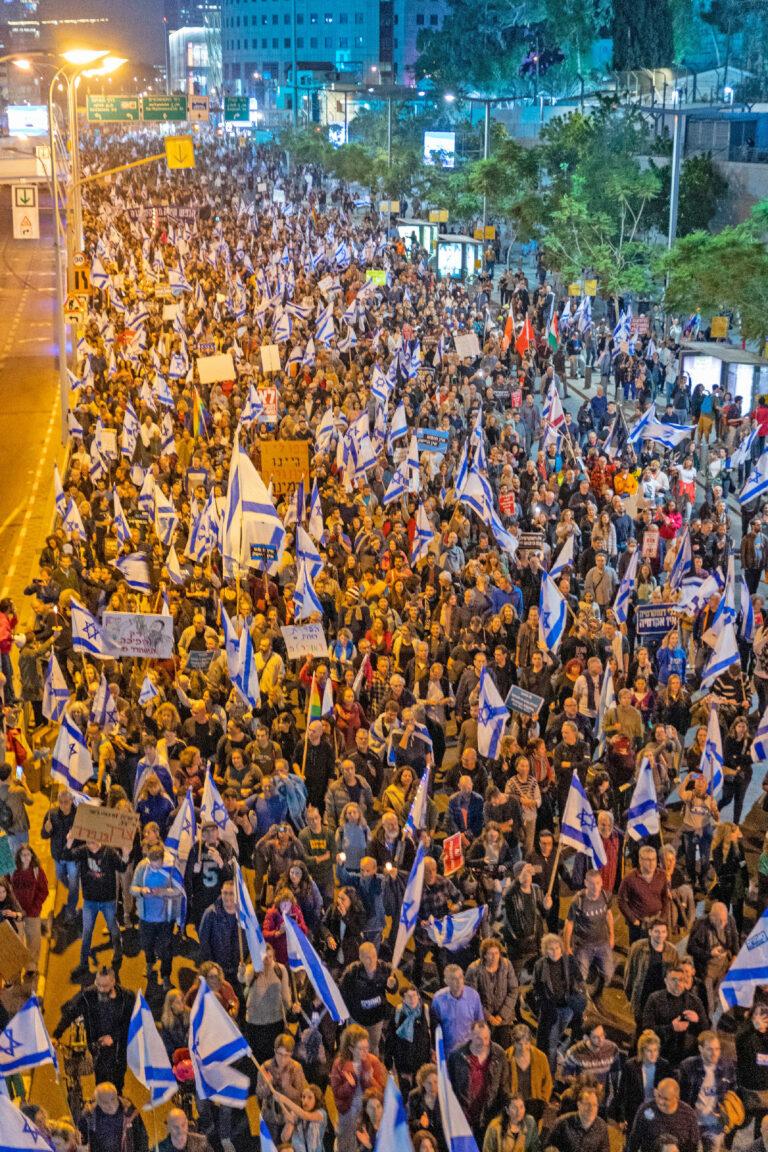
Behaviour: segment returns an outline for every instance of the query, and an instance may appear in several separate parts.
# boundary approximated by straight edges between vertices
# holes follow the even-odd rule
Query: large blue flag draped
[[[38,998],[33,994],[13,1017],[0,1034],[0,1076],[8,1076],[34,1068],[47,1063],[53,1064],[57,1074],[59,1070],[58,1059],[44,1022]],[[0,1134],[0,1146],[4,1149],[5,1145]]]
[[[557,653],[565,631],[567,609],[565,600],[551,576],[543,570],[539,604],[539,634],[546,648],[553,653]]]
[[[408,941],[412,935],[419,917],[424,882],[425,862],[425,851],[423,843],[420,843],[408,879],[401,906],[397,933],[394,946],[391,963],[393,968],[398,967]]]
[[[194,1071],[196,1090],[199,1098],[238,1108],[246,1108],[249,1092],[249,1081],[247,1076],[231,1067],[232,1063],[251,1054],[250,1048],[234,1022],[218,999],[211,991],[204,978],[200,977],[199,988],[190,1014],[189,1035],[189,1047]]]
[[[5,1095],[0,1095],[0,1146],[4,1152],[41,1152],[44,1148],[52,1152],[55,1146],[26,1115]]]
[[[413,1148],[410,1135],[407,1116],[401,1093],[391,1074],[389,1074],[385,1088],[382,1112],[373,1152],[412,1152]]]
[[[451,951],[456,951],[468,945],[476,935],[479,929],[486,912],[486,905],[481,905],[441,918],[431,918],[426,929],[427,934],[435,943],[438,947]]]
[[[341,992],[327,969],[302,930],[287,914],[284,919],[289,967],[294,971],[304,970],[314,989],[335,1023],[341,1023],[349,1019],[350,1014],[344,1002]]]
[[[48,661],[45,680],[42,707],[43,714],[51,723],[58,723],[63,716],[70,695],[70,691],[55,655],[52,651]]]
[[[130,588],[136,591],[147,593],[151,592],[152,586],[149,568],[145,554],[141,553],[133,553],[128,555],[118,557],[114,562],[113,566],[119,571]]]
[[[85,783],[94,776],[92,759],[83,734],[69,713],[64,714],[52,755],[51,775],[70,789],[80,793]]]
[[[597,821],[592,808],[578,774],[574,771],[564,811],[562,815],[559,841],[561,845],[568,845],[589,856],[595,868],[603,867],[607,862],[607,857],[597,825]]]
[[[766,909],[755,924],[721,983],[719,989],[720,999],[725,1010],[736,1007],[751,1008],[756,990],[768,984],[768,909]]]
[[[509,717],[509,713],[486,666],[481,669],[479,688],[479,705],[477,734],[478,752],[482,756],[494,761],[498,758],[505,727]]]
[[[129,1025],[127,1051],[127,1063],[133,1074],[150,1093],[150,1100],[143,1110],[157,1107],[171,1099],[179,1088],[163,1041],[158,1031],[151,1011],[142,993],[138,990]]]
[[[266,945],[249,892],[245,884],[239,864],[235,860],[234,865],[236,907],[239,927],[244,932],[254,971],[259,972],[263,970]]]
[[[470,1126],[455,1093],[449,1077],[442,1029],[439,1025],[435,1031],[435,1047],[436,1053],[439,1107],[444,1136],[449,1152],[479,1152]]]
[[[260,688],[255,660],[255,654],[252,639],[248,627],[244,623],[238,645],[237,669],[232,677],[232,681],[238,693],[247,706],[254,711],[259,710],[261,703]]]
[[[650,761],[646,756],[641,764],[635,786],[626,815],[626,828],[629,835],[636,840],[641,840],[659,833],[660,825],[657,795]]]

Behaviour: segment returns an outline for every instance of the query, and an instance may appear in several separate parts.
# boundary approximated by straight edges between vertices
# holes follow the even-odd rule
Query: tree
[[[677,235],[682,237],[695,231],[706,230],[717,211],[720,203],[728,188],[728,182],[714,162],[710,152],[686,157],[681,166],[677,229]],[[668,224],[671,172],[671,165],[654,167],[659,179],[659,192],[650,208],[649,219],[666,235]]]
[[[735,313],[739,317],[742,335],[746,338],[759,341],[761,346],[768,338],[768,246],[765,238],[768,234],[768,200],[764,200],[754,207],[747,221],[734,227],[728,227],[715,235],[700,230],[677,240],[670,251],[659,260],[660,271],[668,276],[664,303],[669,311],[690,312],[700,308],[710,311]]]
[[[674,43],[672,9],[668,0],[613,0],[612,36],[613,40],[613,66],[618,71],[627,71],[635,69],[669,67],[674,63]]]

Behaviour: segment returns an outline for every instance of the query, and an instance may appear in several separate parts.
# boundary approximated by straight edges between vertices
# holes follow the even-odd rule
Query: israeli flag
[[[428,765],[422,776],[415,795],[405,824],[404,831],[409,832],[415,841],[418,837],[418,833],[426,828],[427,822],[429,791],[430,768]],[[365,663],[362,663],[360,673],[364,673]],[[355,692],[356,698],[359,691],[359,686]]]
[[[245,884],[239,864],[235,860],[234,865],[235,895],[238,923],[245,936],[252,965],[255,971],[259,972],[263,970],[266,945],[249,892]]]
[[[477,934],[486,912],[486,905],[481,905],[460,912],[437,919],[430,917],[426,931],[437,947],[450,951],[457,951],[470,944]]]
[[[411,554],[411,560],[414,565],[429,555],[430,546],[436,535],[422,503],[417,509],[414,539]]]
[[[436,1053],[439,1107],[444,1135],[449,1152],[479,1152],[469,1124],[455,1093],[449,1076],[442,1028],[438,1025],[435,1031],[435,1049]]]
[[[70,603],[72,634],[72,646],[74,651],[100,658],[109,658],[101,628],[94,616],[73,598]]]
[[[738,498],[739,504],[746,504],[764,493],[768,488],[768,449],[762,453],[751,472]]]
[[[236,430],[230,466],[221,545],[224,573],[227,578],[233,578],[240,572],[252,566],[268,567],[281,558],[285,541],[285,530],[262,479],[239,441],[239,434]],[[265,551],[272,559],[254,559],[254,550]]]
[[[751,645],[756,633],[756,628],[754,608],[747,584],[742,573],[739,580],[740,596],[741,620],[739,634],[744,642]]]
[[[323,615],[323,608],[312,583],[307,564],[304,560],[299,560],[297,580],[293,596],[294,606],[294,619],[297,623],[316,614]]]
[[[185,797],[180,806],[166,837],[165,846],[170,854],[182,880],[186,864],[195,846],[197,831],[197,825],[194,805],[191,789],[187,789]]]
[[[67,788],[80,793],[84,786],[94,775],[92,759],[83,734],[68,712],[65,712],[52,754],[51,773],[52,777],[64,784]]]
[[[5,1077],[49,1063],[53,1064],[57,1077],[59,1071],[58,1058],[45,1025],[38,997],[33,994],[13,1017],[0,1035],[0,1075]],[[1,1147],[6,1147],[4,1140]]]
[[[148,519],[153,519],[154,503],[155,482],[151,469],[148,469],[144,477],[138,497],[138,506],[141,513]]]
[[[389,1073],[385,1087],[382,1112],[373,1152],[413,1152],[406,1110],[401,1093],[392,1075]]]
[[[166,567],[172,582],[177,585],[183,585],[185,577],[180,565],[179,559],[174,545],[172,543],[166,558]]]
[[[335,1023],[341,1023],[349,1019],[350,1015],[337,985],[301,928],[286,914],[284,920],[289,968],[293,971],[304,970],[315,991]]]
[[[216,824],[225,840],[232,846],[237,855],[239,851],[235,826],[229,816],[218,789],[213,780],[211,768],[209,767],[206,773],[203,790],[200,811],[200,821],[201,825],[208,823]]]
[[[62,526],[68,534],[81,540],[86,540],[86,534],[79,510],[73,498],[70,498],[68,502],[62,522]]]
[[[221,612],[221,622],[224,639],[224,644],[228,670],[228,674],[232,680],[237,674],[240,666],[239,651],[239,639],[235,629],[226,611],[222,605]]]
[[[200,983],[190,1016],[188,1044],[193,1066],[196,1091],[199,1098],[235,1108],[246,1108],[249,1092],[249,1078],[231,1067],[232,1062],[251,1055],[250,1048],[234,1022],[218,999],[211,991],[205,979],[200,976]]]
[[[618,321],[612,332],[614,341],[618,344],[629,340],[631,329],[632,311],[630,306],[627,310],[620,313]]]
[[[164,377],[157,372],[153,378],[152,389],[155,396],[160,404],[168,408],[175,408],[175,402],[169,388],[168,384]]]
[[[127,1051],[127,1064],[136,1078],[150,1093],[150,1100],[141,1110],[151,1110],[169,1101],[177,1091],[178,1085],[162,1039],[159,1033],[151,1011],[142,993],[138,990],[129,1025]]]
[[[84,435],[84,429],[72,410],[67,411],[67,427],[69,435],[74,438],[83,439]]]
[[[305,565],[311,580],[315,580],[324,567],[324,562],[310,534],[299,524],[296,531],[296,558]]]
[[[42,704],[43,715],[52,723],[58,723],[65,712],[70,693],[68,686],[55,655],[51,651],[47,666]]]
[[[324,412],[318,424],[315,434],[315,440],[318,451],[327,452],[331,451],[336,432],[333,410],[330,406]]]
[[[574,562],[575,537],[573,533],[565,541],[556,559],[549,572],[550,577],[554,578],[558,576],[568,567],[573,568]]]
[[[335,328],[333,314],[333,304],[329,303],[320,313],[317,319],[314,336],[314,340],[320,343],[328,344],[335,334]]]
[[[607,856],[597,826],[597,821],[578,774],[574,771],[564,811],[562,815],[560,834],[560,844],[570,846],[590,857],[595,868],[599,868],[607,864]]]
[[[138,702],[141,707],[145,707],[155,699],[159,698],[160,694],[148,675],[145,675],[138,698]]]
[[[672,450],[693,436],[695,432],[695,426],[684,426],[671,423],[661,422],[654,419],[644,428],[643,439],[658,443],[668,450]]]
[[[259,420],[264,415],[265,407],[260,395],[253,383],[251,382],[245,404],[241,411],[239,424],[245,425],[249,425]]]
[[[418,920],[423,890],[425,866],[425,851],[423,843],[419,843],[416,854],[406,886],[401,906],[397,933],[394,946],[391,963],[393,968],[397,968],[400,963],[408,941],[413,933]]]
[[[705,746],[700,760],[699,771],[708,781],[708,791],[716,800],[722,793],[724,761],[720,726],[716,707],[712,707],[709,716]]]
[[[719,994],[724,1010],[736,1007],[751,1008],[756,990],[768,983],[768,909],[766,909],[754,926],[719,986]]]
[[[116,529],[118,542],[121,544],[131,544],[132,540],[130,527],[127,519],[124,513],[120,499],[117,490],[113,488],[113,517]]]
[[[634,591],[636,576],[640,555],[639,549],[635,549],[619,587],[613,607],[613,612],[617,622],[621,624],[626,622],[628,616],[631,598]]]
[[[598,743],[592,760],[599,760],[605,751],[606,739],[604,724],[604,719],[608,709],[616,703],[616,696],[612,672],[609,663],[604,670],[597,715],[595,721],[595,734],[598,739]]]
[[[322,507],[316,478],[313,482],[313,486],[310,498],[310,507],[308,525],[308,531],[311,538],[319,544],[324,534],[323,515]]]
[[[248,708],[256,712],[261,706],[260,688],[253,644],[249,629],[244,623],[238,645],[238,662],[236,672],[232,679],[236,690]]]
[[[723,628],[718,638],[717,643],[703,672],[701,683],[702,688],[711,686],[717,678],[731,665],[740,663],[740,657],[733,623],[727,623]]]
[[[404,404],[401,402],[396,408],[392,418],[389,434],[389,450],[391,451],[394,444],[400,439],[408,435],[408,424]]]
[[[673,590],[679,589],[682,585],[684,577],[692,570],[693,564],[689,525],[686,525],[680,540],[669,576],[669,587]]]
[[[642,840],[659,833],[660,827],[658,804],[653,774],[649,758],[645,757],[642,762],[626,816],[626,828],[629,835],[636,840]]]
[[[110,691],[106,677],[102,671],[92,704],[90,716],[91,722],[95,724],[103,731],[118,725],[118,715],[116,703]]]
[[[68,501],[63,488],[58,468],[54,463],[53,475],[54,481],[55,507],[57,512],[63,519],[65,515]]]
[[[382,503],[384,507],[401,499],[405,496],[407,482],[406,478],[400,470],[396,469],[382,499]]]
[[[98,256],[92,259],[90,278],[92,285],[101,291],[107,288],[111,283],[111,279]]]
[[[479,686],[479,705],[477,739],[479,754],[491,760],[497,760],[506,724],[509,718],[509,713],[487,668],[482,667]]]
[[[761,717],[756,731],[751,750],[751,757],[754,763],[760,763],[768,761],[768,706]]]
[[[148,594],[152,591],[152,587],[149,569],[145,554],[141,553],[133,553],[128,555],[119,557],[113,562],[113,566],[119,571],[130,588],[136,591]]]
[[[463,490],[468,478],[469,472],[469,440],[464,443],[462,450],[457,469],[454,487],[457,497],[461,497]]]
[[[656,422],[655,404],[651,404],[633,427],[629,430],[628,441],[629,444],[636,444],[647,438],[647,431],[648,427]]]
[[[561,400],[553,380],[549,385],[542,411],[542,422],[550,428],[556,430],[562,427],[565,423],[565,415]]]
[[[54,1146],[35,1124],[10,1099],[7,1094],[0,1094],[0,1133],[2,1133],[2,1152],[41,1152],[45,1150],[53,1152]]]
[[[154,525],[156,534],[161,543],[169,547],[180,522],[172,501],[164,494],[159,486],[154,486]]]
[[[542,572],[542,579],[539,606],[539,636],[549,651],[557,653],[565,632],[566,618],[567,612],[565,599],[558,590],[552,577],[547,572]]]

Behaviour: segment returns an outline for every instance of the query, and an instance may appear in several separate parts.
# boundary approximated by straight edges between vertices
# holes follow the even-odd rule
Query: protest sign
[[[480,348],[478,338],[474,332],[470,334],[458,335],[454,336],[454,342],[457,354],[463,359],[468,358],[473,359],[480,356]]]
[[[533,531],[519,533],[519,548],[521,551],[530,550],[543,550],[545,538],[543,532]]]
[[[427,428],[419,428],[417,431],[417,444],[419,453],[426,452],[436,453],[442,455],[447,451],[450,434],[447,430]]]
[[[26,969],[30,962],[31,958],[30,954],[22,940],[6,920],[0,920],[0,977],[7,984],[13,983],[18,976]]]
[[[300,440],[260,441],[259,446],[261,457],[261,474],[266,485],[272,481],[274,493],[279,495],[292,490],[303,479],[307,491],[310,483],[309,468],[309,446],[307,441]]]
[[[278,372],[281,368],[279,347],[275,344],[261,345],[260,354],[261,352],[262,370],[265,372]]]
[[[214,650],[189,650],[185,666],[187,670],[207,671],[215,654]]]
[[[278,391],[276,387],[260,387],[257,389],[259,398],[264,408],[263,419],[266,424],[273,426],[277,424],[278,414]]]
[[[366,280],[367,280],[378,286],[386,286],[386,271],[383,269],[368,269],[366,272]]]
[[[513,711],[532,716],[536,715],[544,702],[543,698],[533,693],[527,691],[521,688],[516,685],[512,685],[505,700],[506,707]]]
[[[136,831],[139,825],[139,814],[132,810],[122,810],[86,804],[79,804],[76,810],[72,832],[74,839],[96,841],[100,844],[120,850],[132,848]]]
[[[215,355],[197,358],[197,367],[200,383],[204,385],[236,379],[236,371],[232,355],[228,353],[221,353]]]
[[[327,658],[328,652],[328,645],[321,623],[310,623],[296,626],[281,626],[281,631],[286,648],[286,656],[290,660],[303,658],[309,656],[323,658]]]
[[[640,636],[662,636],[667,634],[676,624],[675,612],[678,611],[677,606],[671,603],[657,603],[637,606],[635,612],[636,633]]]
[[[645,529],[643,534],[642,545],[642,555],[643,559],[654,559],[658,556],[660,535],[657,525],[652,525]]]
[[[155,614],[105,612],[103,619],[103,632],[106,648],[109,654],[115,657],[129,656],[145,659],[168,659],[172,657],[174,648],[173,625],[173,617]]]
[[[447,877],[459,871],[463,867],[464,863],[461,832],[458,832],[453,835],[446,837],[443,843],[443,855],[444,875]]]

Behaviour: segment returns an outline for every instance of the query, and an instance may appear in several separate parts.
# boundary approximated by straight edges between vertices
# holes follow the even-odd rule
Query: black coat
[[[644,1089],[641,1058],[634,1056],[626,1061],[621,1074],[612,1110],[617,1120],[631,1126],[639,1108],[644,1101]],[[671,1064],[660,1056],[655,1065],[654,1086],[661,1080],[671,1075]]]
[[[510,1091],[510,1069],[503,1049],[498,1045],[491,1042],[486,1079],[486,1097],[475,1127],[482,1132],[488,1125],[491,1119],[501,1112]],[[460,1104],[465,1114],[472,1113],[470,1090],[471,1076],[469,1059],[470,1053],[470,1045],[468,1041],[453,1051],[448,1058],[448,1069],[451,1082]]]

